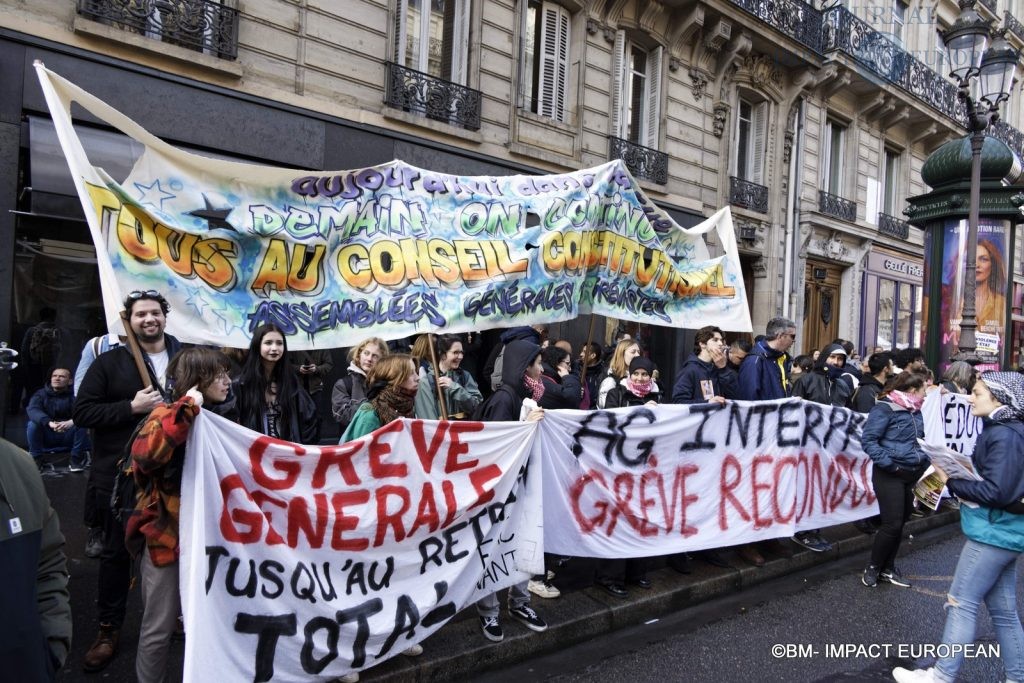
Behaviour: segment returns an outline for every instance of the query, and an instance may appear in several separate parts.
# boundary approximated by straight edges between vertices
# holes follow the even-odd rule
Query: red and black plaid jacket
[[[194,421],[200,410],[191,397],[184,396],[172,404],[157,406],[149,416],[131,446],[132,466],[136,487],[136,505],[126,525],[127,548],[137,553],[142,550],[143,539],[154,566],[167,566],[177,561],[179,553],[179,524],[182,470],[185,454],[185,444]]]

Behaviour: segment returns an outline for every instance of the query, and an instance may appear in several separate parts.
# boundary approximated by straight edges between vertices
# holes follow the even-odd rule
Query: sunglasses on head
[[[130,292],[127,297],[130,300],[136,300],[145,297],[152,297],[156,298],[161,296],[159,292],[153,289],[144,291],[138,290],[134,290]]]

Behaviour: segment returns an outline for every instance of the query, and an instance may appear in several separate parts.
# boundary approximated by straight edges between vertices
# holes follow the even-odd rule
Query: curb
[[[544,633],[533,633],[509,617],[502,602],[502,621],[505,637],[501,643],[490,643],[481,636],[475,610],[470,606],[423,643],[424,655],[414,658],[399,656],[361,673],[361,680],[406,682],[443,681],[465,679],[486,671],[520,664],[525,660],[567,648],[593,638],[664,616],[680,609],[730,595],[771,580],[870,550],[872,537],[857,531],[850,523],[828,528],[827,536],[833,541],[833,550],[826,552],[797,551],[792,558],[771,558],[763,567],[721,568],[695,563],[692,574],[682,575],[664,566],[648,571],[652,586],[649,590],[631,588],[629,598],[615,598],[594,587],[564,591],[560,598],[545,601],[534,596],[531,604],[550,626]],[[908,521],[904,535],[916,537],[927,531],[955,524],[959,521],[959,511],[945,511]],[[958,531],[959,526],[916,540],[928,544],[941,540]]]

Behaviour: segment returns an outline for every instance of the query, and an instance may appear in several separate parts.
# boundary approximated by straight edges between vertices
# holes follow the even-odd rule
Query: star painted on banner
[[[232,315],[231,309],[227,302],[222,302],[222,306],[215,308],[211,307],[212,314],[219,320],[225,336],[230,335],[235,328],[240,329],[244,332],[244,328],[234,323],[229,319]]]
[[[162,205],[164,201],[175,198],[177,195],[167,191],[162,188],[158,178],[152,184],[147,185],[137,182],[133,183],[136,189],[139,193],[138,202],[142,205],[148,205],[159,211],[163,211]]]
[[[211,302],[205,298],[204,293],[201,288],[195,287],[187,287],[188,295],[186,300],[186,304],[196,311],[196,315],[203,316],[206,307],[211,306]]]
[[[205,208],[186,212],[185,213],[207,221],[209,231],[210,230],[221,228],[237,232],[233,226],[226,219],[231,212],[233,207],[219,208],[215,208],[206,195],[203,194]]]

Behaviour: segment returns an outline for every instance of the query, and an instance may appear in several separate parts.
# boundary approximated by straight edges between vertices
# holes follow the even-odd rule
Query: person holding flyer
[[[874,536],[869,565],[864,569],[861,580],[865,586],[873,588],[881,581],[900,587],[909,587],[911,583],[902,577],[894,562],[901,542],[903,529],[913,510],[914,486],[929,465],[928,457],[917,443],[924,435],[923,419],[920,411],[924,400],[926,376],[918,373],[905,372],[896,376],[879,396],[879,400],[871,410],[862,430],[861,441],[863,449],[873,461],[872,484],[878,502],[881,525]]]
[[[984,602],[991,617],[1008,681],[1024,681],[1024,633],[1017,610],[1017,561],[1024,549],[1024,415],[1024,376],[1018,372],[984,372],[973,387],[970,398],[972,414],[981,417],[984,425],[972,455],[973,466],[980,480],[957,477],[949,479],[943,470],[936,468],[950,491],[966,503],[960,507],[962,531],[967,538],[959,559],[945,605],[947,616],[941,642],[949,645],[974,643],[979,609]],[[913,670],[897,667],[892,676],[900,683],[927,681],[949,683],[956,680],[963,661],[963,650],[951,649],[951,655],[939,659],[933,668]]]

